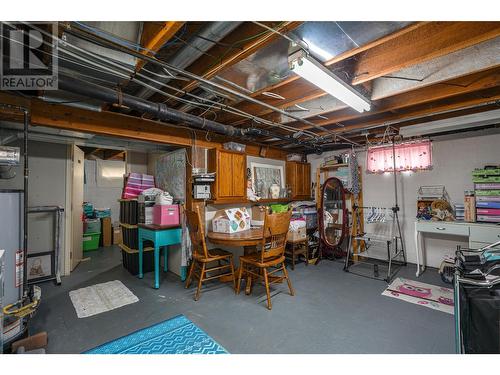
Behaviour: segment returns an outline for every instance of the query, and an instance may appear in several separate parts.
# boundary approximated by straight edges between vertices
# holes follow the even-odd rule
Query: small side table
[[[182,230],[180,226],[163,226],[151,224],[138,224],[138,239],[139,261],[139,278],[143,278],[143,240],[151,240],[154,244],[154,267],[155,277],[154,288],[159,289],[160,248],[160,247],[164,246],[164,272],[168,271],[168,245],[181,244],[182,238]],[[186,267],[181,266],[181,280],[185,281],[187,273]]]
[[[295,268],[296,259],[299,255],[303,255],[305,258],[305,263],[307,267],[309,261],[308,238],[307,238],[293,241],[287,241],[285,252],[285,256],[287,259],[291,259],[292,265],[292,270],[296,269]]]

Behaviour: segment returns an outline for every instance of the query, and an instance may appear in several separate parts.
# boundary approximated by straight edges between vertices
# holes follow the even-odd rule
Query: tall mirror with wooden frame
[[[348,213],[346,205],[345,194],[344,188],[342,182],[338,179],[333,177],[327,179],[323,185],[321,193],[321,199],[319,213],[320,256],[322,258],[340,257],[345,256],[345,252],[341,246],[344,239],[348,234]]]

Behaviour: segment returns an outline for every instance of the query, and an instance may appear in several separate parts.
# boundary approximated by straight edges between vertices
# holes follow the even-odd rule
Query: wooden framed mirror
[[[320,255],[323,258],[340,257],[345,256],[345,252],[341,247],[345,237],[348,235],[348,213],[346,205],[344,188],[342,182],[337,178],[333,177],[326,180],[322,187],[319,214]]]

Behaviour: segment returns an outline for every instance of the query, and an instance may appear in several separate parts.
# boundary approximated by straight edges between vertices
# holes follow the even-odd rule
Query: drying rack
[[[358,212],[364,212],[364,214],[357,214],[356,217],[360,217],[365,216],[365,224],[374,224],[386,230],[389,224],[389,233],[382,231],[378,233],[353,233],[349,238],[345,263],[344,270],[359,275],[385,281],[389,283],[402,266],[406,266],[406,255],[400,227],[398,215],[399,207],[378,207],[356,206],[352,208]],[[381,244],[386,246],[386,258],[382,258],[379,254],[375,254],[369,249],[375,244]],[[372,275],[357,270],[363,265],[368,267],[374,271]],[[356,253],[354,243],[359,242],[358,248],[364,248],[364,252]],[[387,267],[387,272],[385,277],[381,276],[380,268]]]
[[[348,245],[344,268],[344,271],[353,273],[357,275],[379,280],[383,280],[390,283],[401,267],[407,265],[405,247],[398,214],[400,209],[398,204],[397,183],[397,175],[395,151],[395,143],[393,137],[392,141],[394,196],[394,204],[391,208],[385,207],[369,207],[358,205],[353,205],[353,223]],[[374,233],[368,233],[364,231],[365,226],[360,222],[362,217],[367,224],[379,224],[376,226],[386,229],[386,224],[390,225],[390,232]],[[382,258],[380,254],[372,254],[373,252],[369,250],[373,243],[378,243],[386,246],[386,259]],[[368,266],[371,273],[358,271],[363,265]],[[386,277],[380,276],[380,268],[387,267]],[[365,250],[359,253],[358,249]],[[364,213],[365,209],[369,212]]]

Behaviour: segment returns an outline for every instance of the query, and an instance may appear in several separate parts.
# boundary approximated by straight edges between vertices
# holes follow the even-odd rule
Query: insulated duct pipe
[[[186,113],[170,108],[163,103],[158,103],[149,101],[126,94],[120,93],[112,89],[71,77],[60,75],[59,80],[59,89],[103,101],[109,103],[116,103],[126,106],[139,112],[149,114],[164,121],[171,121],[179,123],[185,123],[194,128],[208,131],[232,137],[275,137],[308,149],[318,150],[317,146],[306,143],[292,137],[273,133],[263,129],[250,128],[246,129],[238,128],[213,121]]]
[[[168,64],[184,69],[190,65],[211,48],[215,45],[214,44],[222,39],[242,23],[240,22],[211,22],[189,41],[187,45],[177,52],[174,57],[168,60]],[[156,92],[148,88],[143,88],[135,95],[146,100]],[[171,80],[167,77],[163,78],[157,80],[163,83],[167,83]],[[161,86],[157,84],[151,84],[158,89],[161,89]]]

